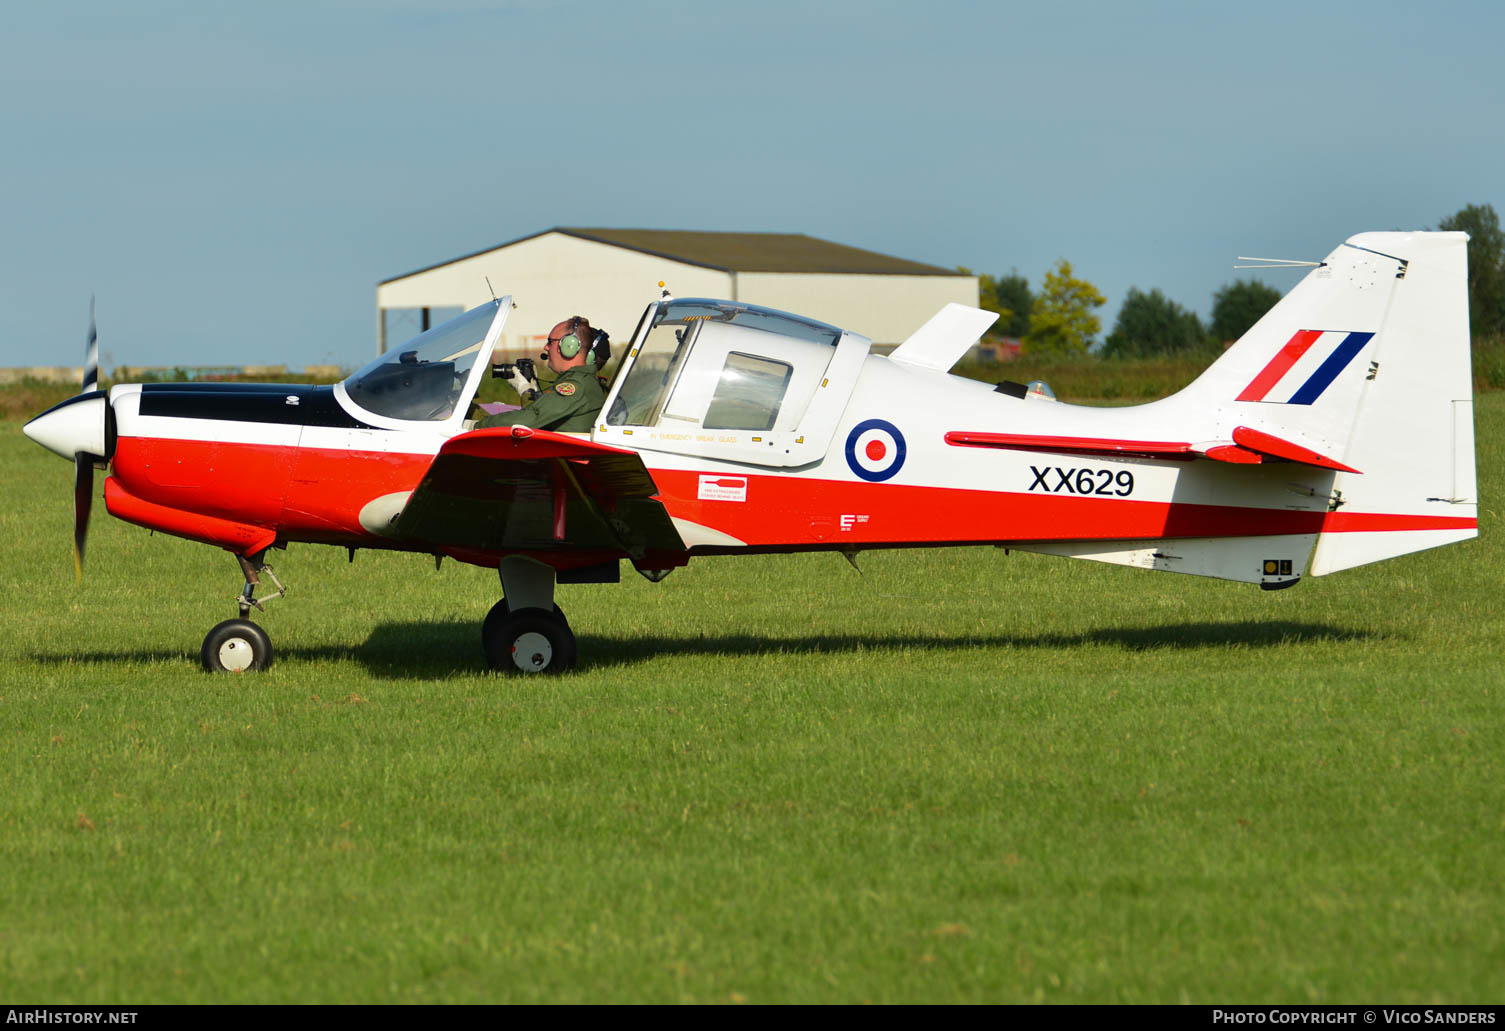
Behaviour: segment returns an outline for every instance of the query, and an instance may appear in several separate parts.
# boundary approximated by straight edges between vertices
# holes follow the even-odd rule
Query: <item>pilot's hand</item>
[[[502,379],[511,386],[521,399],[525,400],[537,395],[539,391],[539,385],[537,380],[526,374],[516,365],[511,365]]]

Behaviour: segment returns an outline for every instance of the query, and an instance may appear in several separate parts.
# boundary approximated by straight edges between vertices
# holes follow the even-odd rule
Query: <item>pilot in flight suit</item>
[[[547,350],[543,356],[558,377],[549,389],[541,390],[538,383],[515,368],[506,379],[524,399],[534,397],[520,409],[487,417],[477,422],[476,428],[517,425],[564,432],[589,432],[605,401],[605,391],[595,372],[609,355],[609,341],[604,332],[593,329],[583,317],[575,316],[558,324],[550,331]]]

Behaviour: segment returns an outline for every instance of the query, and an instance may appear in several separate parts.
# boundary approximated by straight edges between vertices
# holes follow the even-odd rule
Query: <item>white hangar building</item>
[[[516,304],[499,349],[514,357],[539,350],[553,324],[578,313],[609,333],[614,343],[625,344],[645,306],[660,295],[660,280],[674,296],[729,299],[797,313],[869,336],[878,350],[888,350],[904,340],[949,301],[976,306],[980,293],[976,276],[796,234],[627,229],[555,228],[383,281],[377,287],[379,353],[492,297],[511,294]]]

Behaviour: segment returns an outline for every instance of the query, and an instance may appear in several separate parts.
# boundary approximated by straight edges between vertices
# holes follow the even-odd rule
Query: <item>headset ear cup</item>
[[[572,359],[580,352],[581,344],[579,338],[574,333],[570,333],[559,340],[558,344],[560,356],[566,360]]]

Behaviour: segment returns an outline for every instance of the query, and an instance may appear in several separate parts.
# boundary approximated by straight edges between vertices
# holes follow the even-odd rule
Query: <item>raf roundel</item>
[[[852,472],[860,478],[870,482],[886,481],[898,473],[904,464],[907,449],[903,435],[895,425],[883,419],[869,419],[853,427],[846,440],[845,453],[847,462]]]

